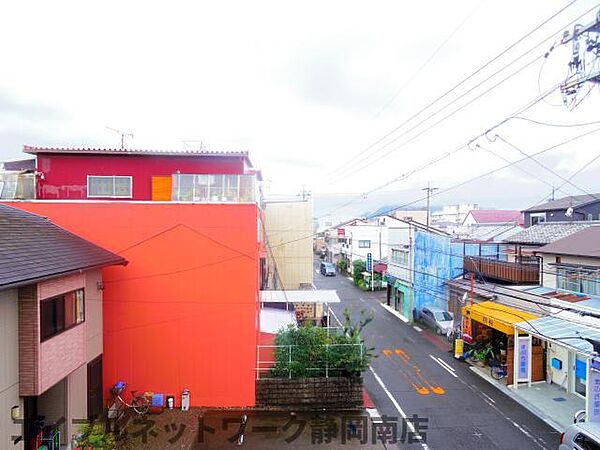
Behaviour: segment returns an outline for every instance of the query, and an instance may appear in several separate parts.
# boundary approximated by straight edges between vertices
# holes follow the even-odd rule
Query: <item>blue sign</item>
[[[372,253],[367,253],[367,257],[366,270],[369,272],[371,272],[373,268],[372,255]]]

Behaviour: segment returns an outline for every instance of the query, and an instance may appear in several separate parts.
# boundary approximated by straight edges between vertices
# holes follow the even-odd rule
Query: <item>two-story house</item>
[[[553,200],[534,206],[523,211],[525,226],[527,227],[544,222],[559,222],[582,221],[600,220],[600,193],[597,194],[568,196],[560,199]]]
[[[0,403],[4,412],[0,415],[0,448],[30,450],[37,434],[36,422],[42,418],[46,425],[57,424],[62,445],[70,442],[71,435],[78,430],[77,420],[93,419],[102,413],[103,321],[102,307],[103,287],[102,269],[115,265],[124,265],[128,262],[123,257],[108,251],[61,228],[46,218],[4,205],[0,205],[0,347]],[[118,275],[123,273],[123,267],[107,269]]]

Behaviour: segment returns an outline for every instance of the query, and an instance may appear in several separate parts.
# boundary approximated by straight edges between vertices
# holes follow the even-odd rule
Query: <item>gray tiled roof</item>
[[[574,221],[572,222],[544,222],[531,226],[503,241],[509,243],[543,245],[551,243],[575,233],[597,223],[590,221]]]
[[[12,207],[0,204],[0,289],[19,286],[81,270],[118,264],[127,264],[126,260],[120,256],[102,248],[54,224],[46,218]]]
[[[600,201],[600,193],[595,194],[589,194],[570,196],[554,200],[553,200],[529,208],[523,211],[531,212],[565,209],[571,207],[576,208],[589,203]]]

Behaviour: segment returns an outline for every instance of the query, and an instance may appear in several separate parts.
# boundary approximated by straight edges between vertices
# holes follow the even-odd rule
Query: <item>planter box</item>
[[[322,408],[335,409],[354,409],[361,408],[363,404],[363,382],[362,377],[332,377],[328,378],[302,378],[294,379],[280,378],[258,379],[256,385],[256,407],[275,408],[306,409]]]

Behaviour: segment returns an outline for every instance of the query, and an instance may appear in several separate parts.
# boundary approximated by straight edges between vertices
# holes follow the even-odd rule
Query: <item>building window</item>
[[[392,249],[391,252],[391,263],[398,265],[404,266],[408,266],[408,252],[403,250],[397,249]]]
[[[371,241],[369,240],[359,240],[358,243],[358,248],[370,248],[371,246]]]
[[[42,300],[40,309],[41,339],[43,341],[52,337],[83,322],[85,317],[84,290],[80,289],[53,298]]]
[[[174,174],[172,185],[173,189],[172,196],[173,201],[178,201],[228,203],[234,202],[251,203],[255,201],[255,177],[251,175],[204,174]]]
[[[107,198],[132,198],[132,176],[88,176],[87,181],[87,194],[88,198],[94,197]]]
[[[582,268],[564,267],[557,267],[557,288],[591,295],[600,295],[600,275],[599,270],[586,269]]]
[[[532,226],[546,221],[546,213],[532,213],[530,216],[530,225]]]

